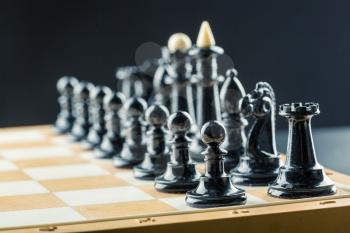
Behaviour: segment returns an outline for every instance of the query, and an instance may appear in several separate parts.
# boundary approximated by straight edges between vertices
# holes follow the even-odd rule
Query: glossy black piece
[[[143,88],[143,92],[141,97],[149,104],[152,100],[154,92],[153,85],[153,80],[154,76],[159,64],[159,60],[157,59],[149,59],[144,62],[140,67],[139,65],[138,79],[141,80]]]
[[[123,136],[121,134],[121,111],[125,98],[123,94],[119,92],[111,92],[105,96],[104,101],[104,107],[106,111],[105,117],[107,133],[104,136],[102,142],[99,147],[95,151],[96,157],[101,158],[111,158],[121,152],[123,146],[124,140]]]
[[[155,183],[155,188],[159,191],[173,193],[178,193],[185,192],[194,188],[198,185],[200,174],[196,169],[195,164],[191,160],[189,153],[189,147],[191,140],[187,135],[191,127],[192,123],[191,117],[188,113],[181,111],[171,114],[168,120],[168,127],[171,132],[173,136],[172,140],[169,142],[172,146],[171,156],[164,174],[156,178]]]
[[[118,91],[122,92],[126,97],[128,99],[135,96],[140,97],[144,96],[144,88],[142,80],[140,80],[140,68],[136,66],[128,66],[124,67],[121,67],[117,69],[116,75],[117,83],[117,87]]]
[[[242,100],[241,107],[242,113],[246,116],[254,116],[254,122],[249,133],[247,143],[245,155],[241,156],[240,161],[236,168],[232,172],[232,178],[235,184],[253,186],[265,186],[274,181],[277,177],[280,164],[279,155],[276,148],[275,131],[275,112],[276,104],[274,91],[268,83],[264,82],[258,82],[254,90],[246,95]]]
[[[196,58],[196,70],[197,72],[195,76],[196,82],[196,122],[199,129],[203,126],[204,123],[213,120],[221,120],[221,115],[219,93],[219,89],[218,84],[220,77],[217,70],[217,56],[223,54],[223,50],[221,47],[213,46],[208,48],[194,48],[188,52],[190,55]],[[200,136],[199,131],[194,138],[191,148],[191,155],[192,159],[196,161],[203,162],[203,157],[201,153],[206,147],[203,143]]]
[[[55,128],[58,133],[62,134],[69,133],[71,130],[73,126],[75,119],[74,112],[73,114],[74,108],[74,101],[73,103],[74,95],[74,89],[78,84],[78,80],[74,77],[69,76],[65,76],[61,78],[60,78],[57,83],[57,89],[59,93],[60,97],[59,95],[58,102],[60,107],[60,111],[57,117],[55,124]]]
[[[105,110],[103,102],[105,96],[109,94],[112,91],[108,87],[102,86],[96,86],[90,94],[90,109],[89,109],[91,116],[92,127],[90,129],[87,138],[83,141],[82,146],[85,149],[93,149],[99,147],[102,141],[104,136],[107,132],[105,118]]]
[[[172,80],[171,91],[171,113],[174,113],[178,111],[183,111],[189,113],[192,119],[195,119],[195,112],[191,81],[192,75],[192,66],[190,58],[187,51],[178,50],[170,55],[170,59],[169,74]],[[190,136],[194,136],[197,130],[196,124],[194,120],[193,120],[191,125]]]
[[[142,118],[143,114],[147,107],[147,103],[142,98],[138,97],[132,97],[126,101],[125,106],[126,110],[127,120],[124,126],[125,128],[125,141],[121,153],[113,157],[114,166],[119,167],[131,167],[143,161],[144,156],[146,152],[145,126],[145,124]]]
[[[303,198],[321,196],[336,194],[336,188],[334,182],[329,179],[325,173],[324,168],[318,163],[314,147],[311,129],[311,118],[315,115],[319,114],[319,105],[316,103],[292,103],[290,104],[285,104],[280,106],[280,115],[286,117],[289,123],[289,131],[286,162],[279,170],[278,178],[269,186],[268,193],[269,195],[282,198]]]
[[[205,160],[205,173],[200,179],[198,187],[186,193],[186,202],[190,207],[203,208],[225,206],[243,204],[246,202],[246,198],[245,191],[237,188],[233,184],[229,176],[224,172],[224,156],[226,155],[226,151],[220,148],[220,144],[224,141],[226,133],[223,125],[217,121],[210,121],[203,126],[201,132],[203,142],[208,146],[203,153]]]
[[[171,109],[171,100],[170,95],[172,87],[171,88],[172,83],[172,79],[169,75],[169,68],[170,58],[170,54],[167,47],[162,47],[162,57],[159,62],[159,65],[154,75],[153,83],[154,93],[155,91],[153,103],[161,104],[168,108],[166,109]]]
[[[240,102],[245,95],[245,91],[241,83],[237,77],[237,71],[234,69],[229,69],[226,74],[226,79],[221,89],[220,94],[220,98],[222,114],[222,121],[227,131],[227,135],[225,140],[221,147],[228,152],[225,158],[225,171],[229,173],[238,164],[240,157],[244,154],[246,145],[246,139],[245,128],[248,124],[247,120],[243,116],[240,109]]]
[[[74,111],[76,119],[72,128],[70,138],[73,141],[80,141],[86,138],[89,132],[89,130],[92,124],[91,123],[89,108],[90,106],[90,94],[93,89],[94,89],[94,85],[88,82],[84,81],[80,81],[78,85],[74,88]]]
[[[167,136],[167,132],[164,127],[164,126],[169,115],[169,113],[165,106],[157,104],[151,106],[147,109],[145,114],[147,122],[149,126],[147,133],[148,142],[147,149],[144,159],[140,164],[134,167],[134,177],[138,179],[147,180],[153,180],[157,176],[161,175],[165,171],[167,163],[169,160],[169,151],[166,140]]]

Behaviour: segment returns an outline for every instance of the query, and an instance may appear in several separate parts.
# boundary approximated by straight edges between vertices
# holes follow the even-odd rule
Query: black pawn
[[[124,142],[124,139],[121,134],[121,119],[120,115],[121,111],[125,98],[123,94],[119,92],[111,92],[105,96],[104,101],[104,107],[106,111],[105,117],[107,133],[105,135],[100,146],[96,149],[95,153],[96,157],[101,158],[111,158],[115,155],[120,153]]]
[[[114,157],[114,166],[119,167],[131,167],[143,161],[143,159],[146,152],[146,142],[144,134],[145,134],[145,124],[142,117],[147,107],[147,103],[142,98],[138,97],[133,97],[128,99],[125,104],[127,121],[124,126],[125,128],[125,141],[121,153],[115,156]]]
[[[102,141],[103,138],[107,131],[106,129],[105,120],[105,110],[103,104],[104,97],[109,93],[112,91],[107,87],[103,86],[96,86],[92,92],[90,94],[90,113],[92,117],[91,122],[92,122],[92,126],[86,139],[83,144],[82,143],[84,149],[92,149],[98,147]]]
[[[237,77],[237,71],[234,69],[229,69],[226,74],[226,79],[221,89],[220,94],[221,106],[222,112],[222,120],[225,127],[227,131],[227,136],[224,142],[221,147],[228,152],[225,158],[225,171],[229,173],[238,163],[240,158],[244,154],[246,143],[246,139],[245,128],[248,124],[247,120],[243,116],[240,109],[240,103],[241,99],[245,96],[245,91],[241,83]]]
[[[148,143],[147,152],[143,161],[138,165],[134,167],[134,174],[135,178],[146,180],[153,180],[157,176],[161,175],[165,171],[167,162],[169,161],[169,152],[167,142],[166,140],[167,136],[167,131],[163,128],[166,122],[169,115],[167,108],[162,105],[156,104],[151,106],[147,109],[145,114],[146,120],[149,124],[149,128],[147,132]]]
[[[281,105],[279,114],[287,118],[289,123],[289,131],[287,151],[287,158],[284,166],[281,166],[279,170],[279,176],[269,187],[268,192],[270,195],[282,198],[302,198],[336,194],[336,188],[334,182],[329,179],[325,173],[324,168],[318,163],[314,147],[311,129],[311,118],[315,115],[319,114],[319,105],[316,103],[293,103]]]
[[[223,125],[217,121],[210,121],[203,125],[201,132],[202,141],[208,146],[202,154],[205,158],[205,174],[200,177],[199,185],[193,190],[187,192],[185,201],[189,206],[197,208],[202,208],[226,206],[233,205],[244,204],[246,201],[245,191],[237,188],[233,184],[229,176],[224,172],[224,156],[226,155],[226,151],[220,148],[220,144],[224,141],[226,133]]]
[[[73,127],[71,131],[71,140],[74,141],[80,141],[86,138],[89,132],[90,126],[91,128],[90,118],[90,114],[89,110],[90,104],[90,94],[94,87],[94,85],[90,83],[85,81],[81,81],[74,89],[74,96],[75,108],[74,110],[76,119],[74,123]]]
[[[60,111],[57,117],[57,119],[55,123],[55,128],[58,133],[62,134],[70,132],[73,126],[75,119],[75,117],[73,111],[74,106],[73,105],[74,91],[74,87],[78,85],[78,81],[75,77],[65,76],[61,78],[60,78],[57,83],[57,89],[59,93],[58,104],[59,102],[60,107]]]
[[[170,160],[167,165],[166,172],[165,170],[164,174],[156,178],[155,183],[155,188],[160,191],[165,192],[185,192],[194,188],[198,185],[200,174],[196,169],[194,164],[191,160],[189,153],[189,147],[191,140],[187,135],[191,127],[192,123],[191,117],[188,113],[181,111],[171,114],[168,120],[168,127],[171,132],[173,136],[172,140],[169,142],[172,146],[172,150]]]

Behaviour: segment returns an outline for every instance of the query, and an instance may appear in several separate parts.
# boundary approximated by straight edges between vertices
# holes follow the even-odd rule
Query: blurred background
[[[52,123],[58,111],[56,85],[57,79],[64,75],[71,75],[100,84],[115,86],[115,71],[118,66],[137,64],[146,58],[160,56],[159,48],[167,43],[169,36],[175,32],[185,32],[195,41],[202,20],[208,20],[211,25],[217,44],[224,48],[226,54],[221,60],[221,72],[233,65],[239,70],[239,77],[247,92],[253,89],[256,82],[263,80],[269,82],[275,88],[278,104],[295,101],[315,101],[320,103],[322,114],[315,118],[314,126],[333,126],[350,125],[349,90],[350,83],[348,73],[350,62],[350,28],[349,1],[211,1],[207,0],[197,1],[180,0],[174,1],[149,0],[145,1],[66,1],[62,0],[56,1],[20,1],[14,0],[0,2],[0,127],[7,126]],[[279,116],[278,127],[283,129],[288,125]]]

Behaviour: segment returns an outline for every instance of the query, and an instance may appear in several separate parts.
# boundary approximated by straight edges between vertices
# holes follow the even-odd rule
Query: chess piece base
[[[186,193],[186,203],[190,206],[196,208],[206,208],[226,206],[245,204],[247,198],[245,193],[243,190],[235,188],[232,183],[229,177],[225,176],[225,177],[210,178],[202,176],[200,180],[199,184],[197,188]]]
[[[113,158],[116,153],[113,151],[107,151],[100,149],[102,148],[97,148],[94,152],[95,157],[99,159],[109,159]]]
[[[119,156],[114,156],[113,159],[113,163],[114,167],[123,168],[131,168],[136,165],[140,163],[142,161],[138,160],[126,160]]]
[[[85,139],[87,136],[89,132],[90,125],[88,124],[84,124],[86,125],[77,125],[73,126],[71,133],[70,137],[69,135],[69,140],[73,142],[79,142]]]
[[[95,156],[96,158],[105,159],[110,159],[121,152],[124,140],[120,137],[105,137],[100,145],[95,151]]]
[[[100,143],[101,144],[103,137],[103,136],[106,132],[105,130],[101,130],[99,131],[92,129],[92,131],[90,131],[86,139],[82,144],[83,149],[88,150],[90,150],[99,147]]]
[[[165,172],[162,176],[157,177],[155,181],[155,188],[159,191],[169,193],[183,193],[189,190],[193,189],[198,186],[200,176],[199,172],[197,172],[195,168],[195,164],[179,165],[168,163],[167,168]]]
[[[336,187],[333,181],[328,178],[324,172],[323,168],[319,165],[311,169],[286,169],[285,167],[281,167],[279,175],[277,180],[270,185],[268,189],[268,194],[275,197],[290,199],[301,198],[315,197],[320,196],[332,195],[336,193]]]
[[[57,119],[54,126],[56,133],[61,134],[65,134],[70,132],[72,128],[72,125],[74,121],[74,118],[57,118]]]
[[[275,156],[262,158],[256,158],[253,160],[250,156],[242,157],[237,167],[232,170],[231,173],[233,183],[237,185],[250,186],[266,186],[271,183],[276,179],[278,175],[278,171],[280,164],[279,156]]]
[[[163,154],[155,156],[152,155],[148,153],[146,153],[144,160],[139,165],[135,166],[133,170],[134,172],[134,177],[138,179],[145,180],[153,180],[158,176],[164,173],[166,166],[167,163],[169,159],[169,155],[167,154]]]
[[[114,156],[113,163],[115,167],[126,168],[130,168],[142,162],[144,158],[144,156],[146,152],[146,146],[145,144],[133,146],[129,146],[126,141],[123,145],[123,148],[120,154],[120,156]]]

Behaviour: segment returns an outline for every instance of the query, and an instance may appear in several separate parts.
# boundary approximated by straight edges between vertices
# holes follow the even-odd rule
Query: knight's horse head
[[[264,82],[258,82],[254,90],[249,93],[242,99],[241,104],[241,109],[242,113],[246,116],[251,116],[256,119],[252,126],[248,137],[247,146],[247,153],[253,156],[279,156],[276,149],[275,134],[275,106],[276,102],[274,92],[272,88],[268,83]]]
[[[264,82],[258,82],[256,85],[255,89],[250,92],[244,97],[242,98],[241,103],[241,111],[246,117],[252,115],[257,118],[263,118],[265,117],[273,111],[274,111],[275,98],[274,93],[272,88],[268,83]]]

